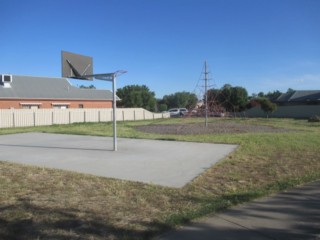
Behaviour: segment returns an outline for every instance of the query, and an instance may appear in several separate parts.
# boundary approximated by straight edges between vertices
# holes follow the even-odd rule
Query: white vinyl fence
[[[15,109],[11,110],[5,109],[0,110],[0,128],[24,127],[33,126],[41,126],[59,124],[84,123],[87,122],[109,122],[113,121],[113,109]],[[117,108],[117,121],[127,121],[148,120],[164,118],[168,118],[170,117],[169,113],[153,113],[141,108]]]

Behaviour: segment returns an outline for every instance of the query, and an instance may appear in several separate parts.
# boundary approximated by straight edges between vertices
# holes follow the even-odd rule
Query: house
[[[12,75],[6,74],[0,74],[0,109],[28,109],[41,108],[45,109],[54,108],[64,109],[69,108],[111,108],[112,106],[113,93],[109,90],[83,89],[72,86],[69,81],[65,78],[40,77]]]
[[[269,114],[265,113],[259,106],[254,107],[246,111],[245,113],[247,117],[266,117],[268,114],[270,117],[289,118],[309,118],[313,116],[320,116],[320,90],[297,90],[299,91],[294,91],[280,95],[277,99],[272,102],[277,103],[277,109],[273,112]]]
[[[287,93],[282,94],[273,102],[275,103],[279,106],[287,106],[306,105],[320,105],[320,90],[297,90],[299,91],[294,91]]]

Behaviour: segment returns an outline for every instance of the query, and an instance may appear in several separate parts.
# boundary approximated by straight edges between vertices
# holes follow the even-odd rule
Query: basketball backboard
[[[61,54],[62,73],[62,77],[69,78],[73,78],[87,80],[92,80],[93,78],[93,61],[92,57],[76,54],[64,51],[62,51]]]
[[[92,57],[76,54],[64,51],[61,52],[62,70],[62,77],[69,78],[73,78],[83,80],[93,80],[93,78],[100,80],[108,81],[112,81],[113,96],[112,100],[113,110],[113,121],[114,143],[114,151],[117,151],[117,143],[116,118],[117,120],[116,113],[116,99],[117,101],[116,92],[116,77],[128,72],[123,70],[119,70],[115,72],[98,74],[93,74],[93,61]]]

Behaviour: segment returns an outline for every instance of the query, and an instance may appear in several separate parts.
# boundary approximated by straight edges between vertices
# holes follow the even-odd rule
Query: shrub
[[[309,122],[320,122],[320,116],[316,115],[314,115],[310,117],[308,121]]]
[[[168,108],[167,104],[160,104],[159,107],[160,112],[165,111],[169,110],[168,109]]]

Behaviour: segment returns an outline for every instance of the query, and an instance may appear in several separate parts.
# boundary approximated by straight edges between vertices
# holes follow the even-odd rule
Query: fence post
[[[124,110],[122,112],[123,121],[125,121],[125,117]]]
[[[15,114],[13,110],[13,128],[15,128]]]
[[[34,110],[33,115],[34,128],[36,125],[36,114]]]
[[[69,124],[71,124],[71,111],[69,109]]]
[[[145,110],[143,110],[143,117],[145,121]]]
[[[136,112],[134,108],[134,121],[136,121]]]

